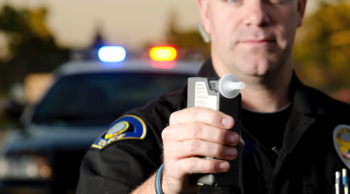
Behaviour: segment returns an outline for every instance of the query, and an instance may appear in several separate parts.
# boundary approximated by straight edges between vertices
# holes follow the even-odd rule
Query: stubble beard
[[[241,79],[247,82],[270,82],[280,76],[280,74],[284,72],[287,66],[291,63],[292,57],[292,48],[280,49],[282,48],[278,47],[274,49],[268,49],[268,48],[261,50],[251,51],[248,53],[237,53],[229,55],[230,57],[224,61],[227,70],[232,73],[236,75]]]

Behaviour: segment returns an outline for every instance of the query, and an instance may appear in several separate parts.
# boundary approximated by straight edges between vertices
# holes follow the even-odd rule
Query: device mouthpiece
[[[240,92],[240,90],[245,88],[245,84],[238,79],[238,77],[232,74],[226,74],[226,75],[222,77],[219,81],[218,88],[220,93],[225,97],[231,99],[237,96]]]
[[[243,82],[239,82],[227,81],[225,84],[225,88],[227,91],[240,90],[245,88],[245,84]]]

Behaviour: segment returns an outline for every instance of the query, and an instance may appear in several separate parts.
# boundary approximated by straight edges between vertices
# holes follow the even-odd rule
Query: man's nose
[[[245,7],[245,11],[246,15],[245,16],[244,21],[247,26],[253,25],[258,26],[265,26],[270,23],[270,17],[268,13],[267,7],[264,3],[263,0],[246,0]]]

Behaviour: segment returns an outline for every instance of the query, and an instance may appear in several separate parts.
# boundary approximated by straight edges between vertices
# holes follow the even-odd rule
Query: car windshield
[[[107,126],[116,119],[123,113],[133,108],[144,106],[148,101],[157,99],[162,93],[166,93],[178,90],[187,82],[188,75],[174,74],[146,73],[102,73],[98,74],[86,74],[62,77],[53,87],[37,107],[32,121],[36,124],[55,125],[99,126]]]

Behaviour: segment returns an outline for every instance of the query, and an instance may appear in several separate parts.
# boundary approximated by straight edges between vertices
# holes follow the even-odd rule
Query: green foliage
[[[16,10],[9,6],[5,5],[0,11],[0,29],[7,37],[9,41],[9,47],[11,55],[21,55],[28,56],[51,52],[56,51],[58,48],[55,43],[53,37],[50,32],[47,32],[46,38],[41,35],[44,34],[37,29],[38,24],[42,23],[46,15],[46,10],[43,8],[36,10],[31,11],[27,10]],[[38,17],[38,15],[42,14],[42,17]]]
[[[329,4],[323,3],[318,11],[311,16],[305,19],[303,25],[299,30],[295,45],[294,55],[295,59],[295,68],[301,79],[306,83],[329,93],[332,93],[340,89],[350,87],[350,5],[340,0],[337,4]]]
[[[31,73],[50,72],[59,65],[66,61],[68,58],[68,51],[59,47],[56,43],[52,34],[45,25],[45,21],[47,13],[46,8],[41,8],[33,10],[24,9],[18,10],[8,5],[4,5],[0,10],[0,33],[5,34],[8,44],[9,56],[0,60],[0,93],[6,91],[10,85],[16,82],[21,82],[27,74]]]

